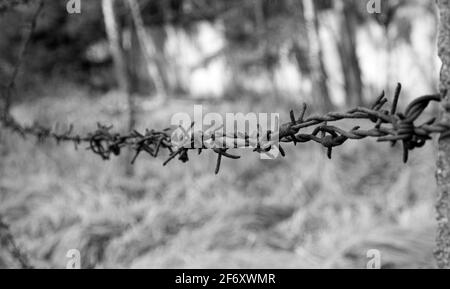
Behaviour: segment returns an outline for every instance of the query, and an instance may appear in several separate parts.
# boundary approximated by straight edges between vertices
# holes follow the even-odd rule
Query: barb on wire
[[[188,130],[180,128],[182,132],[179,143],[173,141],[173,129],[160,130],[148,129],[143,133],[134,130],[127,134],[112,133],[112,126],[98,125],[95,131],[83,135],[75,134],[72,125],[65,131],[53,129],[36,124],[29,126],[23,126],[10,115],[11,96],[20,67],[34,31],[36,27],[37,19],[43,7],[43,1],[40,0],[36,11],[33,15],[30,26],[30,32],[24,42],[10,80],[6,86],[4,111],[0,113],[0,124],[25,137],[34,136],[40,141],[51,138],[55,140],[58,144],[62,142],[72,142],[76,148],[83,143],[88,145],[88,149],[105,160],[120,154],[125,147],[135,151],[132,163],[144,152],[155,158],[163,151],[167,151],[169,156],[162,165],[166,165],[176,157],[183,162],[189,162],[189,151],[196,148],[200,154],[203,150],[210,148],[217,156],[215,173],[219,173],[222,157],[236,159],[240,157],[227,153],[228,147],[223,147],[223,144],[234,143],[233,148],[246,147],[254,147],[254,152],[262,154],[270,151],[276,145],[283,157],[287,154],[279,143],[303,143],[313,141],[327,148],[327,155],[331,159],[333,148],[340,146],[350,139],[357,140],[367,138],[375,138],[380,142],[391,142],[392,146],[398,142],[402,142],[403,148],[403,161],[407,162],[410,151],[421,147],[430,139],[432,134],[439,134],[443,137],[450,137],[450,123],[439,122],[434,118],[419,125],[415,123],[431,102],[441,102],[441,95],[428,95],[417,98],[411,102],[403,113],[398,112],[397,108],[401,92],[401,84],[397,86],[390,109],[383,109],[388,100],[383,92],[370,107],[358,107],[343,113],[339,112],[331,112],[324,115],[314,115],[306,117],[307,105],[303,104],[300,111],[300,115],[297,119],[293,110],[289,111],[290,121],[281,125],[279,132],[261,131],[258,126],[257,141],[246,133],[224,134],[217,131],[206,131],[199,134],[193,133],[193,122]],[[357,126],[348,131],[328,123],[346,119],[357,119],[366,120],[374,124],[373,128],[364,130]],[[310,127],[314,128],[310,134],[303,131]]]
[[[290,121],[281,125],[278,134],[268,131],[259,133],[266,138],[253,144],[257,153],[269,152],[275,144],[282,143],[303,143],[313,141],[327,148],[327,155],[331,159],[333,148],[343,145],[347,140],[358,140],[366,138],[376,138],[378,142],[390,142],[394,145],[400,141],[403,146],[403,161],[407,162],[410,151],[421,147],[430,139],[432,134],[439,134],[443,137],[450,137],[450,123],[439,122],[434,118],[417,125],[416,122],[431,102],[438,102],[442,99],[439,94],[422,96],[412,101],[403,112],[396,112],[402,86],[398,84],[390,109],[383,109],[388,101],[383,92],[370,108],[359,107],[343,112],[331,112],[324,115],[313,115],[306,117],[307,105],[303,104],[300,113],[300,117],[296,118],[294,112],[290,111]],[[227,152],[230,147],[221,147],[216,145],[233,142],[234,148],[249,147],[251,137],[247,134],[237,133],[232,135],[207,131],[200,133],[200,137],[196,139],[192,131],[193,125],[188,129],[182,129],[181,142],[174,142],[172,135],[175,130],[170,128],[163,130],[146,130],[143,134],[135,130],[128,134],[121,134],[112,132],[112,126],[98,125],[96,130],[82,136],[73,133],[73,125],[66,131],[60,132],[35,124],[31,126],[23,126],[8,114],[0,120],[3,125],[25,137],[32,135],[41,141],[52,137],[57,143],[64,142],[72,142],[77,146],[82,143],[86,143],[89,150],[98,155],[104,160],[108,160],[112,156],[120,155],[122,149],[126,147],[135,151],[135,156],[132,160],[133,164],[142,152],[156,158],[163,151],[168,151],[168,157],[163,164],[165,166],[176,157],[183,162],[189,161],[188,152],[196,148],[200,154],[205,149],[209,149],[217,155],[217,160],[215,172],[218,174],[223,157],[234,159],[240,158]],[[374,124],[373,128],[364,130],[357,126],[348,131],[330,123],[346,119],[357,119],[366,120]],[[303,131],[308,127],[314,128],[310,134]],[[280,153],[285,157],[285,150],[279,145]],[[194,146],[200,142],[202,147]]]

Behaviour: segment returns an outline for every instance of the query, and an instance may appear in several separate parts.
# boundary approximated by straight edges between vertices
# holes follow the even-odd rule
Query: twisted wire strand
[[[120,154],[123,148],[127,147],[135,151],[135,155],[132,161],[133,164],[142,152],[156,158],[163,151],[167,151],[170,155],[162,165],[166,165],[176,157],[183,162],[189,161],[188,151],[198,149],[199,153],[208,148],[217,154],[216,175],[219,171],[222,157],[236,159],[240,157],[226,152],[231,148],[254,147],[254,151],[258,153],[268,153],[276,144],[284,157],[286,152],[279,143],[303,143],[313,141],[328,149],[327,156],[331,158],[333,148],[342,145],[349,139],[356,140],[368,138],[376,138],[378,142],[402,142],[403,148],[403,161],[407,162],[410,151],[421,147],[430,139],[433,134],[440,134],[442,138],[450,136],[450,123],[439,122],[434,118],[419,125],[414,124],[431,102],[439,102],[441,98],[438,94],[418,97],[409,104],[403,113],[397,112],[397,105],[402,86],[398,84],[390,110],[382,109],[388,101],[383,92],[370,108],[364,107],[358,107],[342,113],[338,112],[331,112],[324,115],[313,115],[305,118],[307,105],[303,104],[299,118],[296,118],[294,112],[290,112],[290,122],[285,123],[280,126],[279,132],[265,131],[260,131],[255,142],[253,137],[246,133],[224,134],[217,129],[213,131],[202,131],[196,136],[193,131],[193,122],[188,129],[179,127],[182,132],[182,142],[174,142],[172,136],[175,130],[171,128],[160,130],[148,129],[142,133],[135,130],[127,134],[112,133],[112,126],[97,124],[97,129],[84,135],[74,134],[72,124],[68,130],[62,132],[37,124],[29,126],[23,126],[8,113],[1,120],[2,125],[25,137],[34,136],[40,141],[47,139],[54,139],[58,144],[62,142],[73,142],[77,148],[80,144],[87,144],[89,150],[98,155],[105,161]],[[373,128],[365,130],[357,126],[348,131],[335,125],[329,125],[330,122],[337,122],[345,119],[357,119],[369,121],[374,124]],[[304,129],[314,127],[312,133],[304,133]],[[233,144],[224,148],[223,144]]]
[[[40,0],[30,22],[30,32],[24,40],[18,56],[18,60],[6,88],[3,100],[5,104],[0,115],[0,124],[25,137],[32,135],[40,141],[52,138],[58,143],[65,142],[73,142],[76,148],[83,143],[88,144],[88,148],[103,159],[108,160],[113,155],[119,155],[125,146],[135,151],[135,157],[131,160],[133,164],[143,151],[153,157],[157,157],[161,151],[168,151],[169,156],[163,164],[164,166],[176,157],[183,162],[189,161],[188,152],[196,147],[200,154],[203,149],[210,149],[217,154],[216,175],[219,171],[222,157],[236,159],[240,157],[227,153],[228,148],[222,145],[233,143],[233,148],[253,146],[256,153],[268,153],[275,144],[284,157],[285,152],[279,143],[293,143],[316,142],[327,148],[327,155],[331,159],[333,148],[342,145],[349,139],[357,140],[370,137],[382,142],[389,141],[393,144],[401,140],[403,146],[403,160],[407,162],[409,151],[421,147],[430,139],[432,134],[439,134],[443,137],[448,137],[450,133],[450,124],[432,119],[420,125],[416,125],[415,121],[420,117],[431,101],[440,102],[442,95],[428,95],[417,98],[410,103],[403,113],[396,113],[402,85],[398,84],[390,110],[382,109],[388,101],[383,91],[370,108],[358,107],[345,112],[331,112],[324,115],[313,115],[305,118],[307,105],[303,103],[299,118],[295,117],[294,111],[290,111],[290,122],[281,125],[278,132],[266,131],[258,131],[256,138],[245,133],[223,134],[218,130],[193,133],[193,124],[187,130],[181,127],[183,143],[173,143],[171,136],[173,132],[170,128],[163,130],[146,130],[142,133],[135,130],[125,135],[112,132],[112,127],[98,124],[96,130],[85,135],[73,134],[73,124],[67,130],[62,132],[36,123],[30,126],[21,125],[10,113],[11,96],[17,76],[37,24],[37,20],[43,9],[44,1]],[[368,130],[363,130],[358,126],[348,131],[335,126],[329,126],[328,122],[336,122],[345,119],[356,119],[367,120],[375,124],[373,128]],[[310,127],[314,127],[313,133],[305,133],[301,130]]]

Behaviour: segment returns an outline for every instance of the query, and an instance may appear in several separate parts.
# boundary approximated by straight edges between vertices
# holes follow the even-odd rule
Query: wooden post
[[[450,216],[450,138],[443,138],[441,137],[439,141],[439,148],[436,173],[438,188],[438,196],[436,204],[438,227],[437,235],[436,239],[437,247],[435,251],[435,255],[437,262],[438,268],[450,268],[450,226],[449,222]],[[440,90],[442,94],[442,119],[445,121],[450,121],[450,93],[448,92],[450,87],[450,0],[436,0],[439,10],[440,18],[438,42],[438,46],[439,56],[442,62],[442,67],[440,75]]]

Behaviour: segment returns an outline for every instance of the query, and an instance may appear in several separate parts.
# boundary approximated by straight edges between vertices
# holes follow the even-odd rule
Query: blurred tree
[[[259,42],[262,42],[263,50],[263,66],[268,72],[273,94],[277,99],[279,96],[279,92],[276,81],[275,76],[275,71],[276,65],[278,61],[278,49],[273,50],[269,45],[267,38],[268,34],[267,23],[264,6],[264,1],[260,0],[253,0],[254,9],[255,29],[255,34],[262,38]]]
[[[126,62],[122,46],[121,31],[117,23],[115,8],[116,0],[102,0],[102,8],[106,32],[109,42],[110,51],[113,57],[116,77],[119,87],[123,92],[128,93],[130,89],[129,79],[127,73]]]
[[[357,7],[353,1],[347,1],[337,1],[338,11],[340,15],[339,24],[339,36],[337,36],[337,44],[344,81],[346,100],[346,105],[352,107],[363,105],[363,85],[359,60],[357,54],[356,30],[358,26],[357,23]]]
[[[145,65],[149,75],[155,88],[156,94],[158,98],[167,99],[168,95],[167,91],[168,81],[166,76],[166,71],[164,68],[165,64],[163,60],[165,59],[164,52],[164,43],[165,37],[159,38],[158,44],[156,44],[146,30],[141,15],[141,10],[138,1],[134,0],[126,0],[130,9],[133,27],[132,33],[132,37],[136,37],[145,61]],[[132,40],[131,45],[137,44]],[[137,49],[133,49],[133,53],[138,51]],[[133,65],[137,65],[137,63],[133,63]]]
[[[132,87],[130,83],[130,76],[128,73],[126,59],[123,51],[121,35],[121,30],[118,25],[115,8],[116,0],[102,0],[102,8],[105,26],[109,42],[110,50],[114,60],[114,65],[116,77],[120,90],[123,92],[127,99],[128,107],[128,125],[126,130],[130,131],[135,128],[136,123],[135,116],[134,101]],[[125,165],[126,174],[130,176],[134,174],[134,168],[128,161]],[[131,151],[128,156],[128,160],[132,160]]]
[[[397,0],[384,3],[381,6],[382,10],[381,13],[375,13],[374,16],[376,21],[383,27],[385,35],[386,43],[387,58],[386,69],[386,86],[385,90],[388,95],[391,94],[391,87],[390,83],[394,77],[393,52],[397,39],[392,35],[392,28],[395,24],[394,20],[399,9],[403,6],[408,4],[407,1],[401,0]]]
[[[303,16],[307,32],[307,36],[309,41],[309,59],[311,67],[311,72],[313,87],[312,91],[313,97],[316,102],[322,110],[329,111],[333,109],[333,105],[331,101],[328,86],[328,77],[323,58],[323,51],[320,36],[320,26],[318,18],[318,12],[317,3],[311,0],[303,0]]]
[[[108,58],[98,62],[90,60],[87,56],[86,52],[89,47],[104,38],[103,20],[100,1],[87,1],[83,5],[84,12],[82,17],[69,15],[66,10],[65,1],[44,1],[44,17],[40,17],[34,34],[30,43],[30,47],[33,57],[27,57],[24,64],[29,72],[25,78],[21,80],[21,88],[25,88],[27,84],[33,85],[42,78],[50,78],[55,77],[73,80],[89,84],[98,72],[97,68],[103,66],[109,68],[110,63]],[[25,1],[31,5],[14,5],[3,11],[0,18],[0,25],[2,29],[0,36],[0,63],[3,69],[7,72],[14,66],[15,56],[14,52],[20,47],[21,39],[19,31],[24,31],[23,23],[32,12],[35,1]]]

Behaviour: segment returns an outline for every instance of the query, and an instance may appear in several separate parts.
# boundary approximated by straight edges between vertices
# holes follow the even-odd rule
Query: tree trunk
[[[438,186],[438,196],[436,204],[438,226],[437,237],[436,236],[437,247],[435,251],[435,255],[438,267],[450,269],[450,224],[449,226],[450,213],[450,137],[445,138],[441,137],[439,141],[439,148],[436,174]],[[447,122],[450,121],[450,94],[448,90],[450,87],[450,0],[437,0],[437,4],[440,12],[440,20],[438,42],[439,57],[441,58],[442,64],[440,79],[440,90],[442,94],[442,119]]]
[[[167,90],[166,84],[160,67],[158,67],[158,57],[157,48],[151,37],[150,37],[145,29],[138,1],[134,0],[127,0],[128,5],[129,5],[134,25],[145,61],[148,72],[154,84],[157,95],[157,99],[162,100],[166,100],[168,95]]]
[[[280,96],[278,86],[276,80],[276,67],[272,61],[272,55],[273,51],[271,51],[270,43],[267,40],[267,20],[264,11],[264,2],[261,0],[254,0],[253,3],[255,21],[256,27],[256,31],[257,35],[263,39],[262,44],[264,47],[264,54],[263,56],[264,64],[270,84],[273,95],[277,100]]]
[[[311,0],[303,0],[303,11],[306,24],[307,33],[309,41],[310,59],[311,70],[313,87],[312,91],[314,94],[314,101],[319,104],[322,110],[329,111],[333,109],[333,105],[330,98],[328,87],[328,77],[323,59],[323,53],[319,31],[320,28],[317,16],[317,10],[313,1]]]
[[[107,35],[109,43],[110,49],[113,59],[116,76],[120,89],[126,93],[129,89],[129,82],[127,74],[126,62],[121,44],[121,39],[115,13],[115,0],[102,0],[102,7],[105,25]]]
[[[153,27],[150,31],[150,36],[153,41],[156,51],[155,59],[155,63],[157,67],[167,95],[165,97],[171,96],[173,92],[176,85],[175,81],[171,77],[169,70],[171,65],[170,61],[166,58],[165,45],[168,38],[166,27],[162,26],[160,27]]]
[[[127,130],[130,131],[134,128],[136,123],[135,116],[134,101],[129,78],[125,55],[121,43],[121,39],[115,13],[115,0],[102,0],[102,8],[106,31],[108,37],[110,48],[114,62],[114,66],[117,80],[119,84],[119,89],[123,92],[127,99],[128,107],[128,125]],[[133,167],[128,161],[125,168],[126,174],[130,176],[134,174]],[[127,159],[131,161],[131,151]]]
[[[344,84],[346,95],[346,104],[350,107],[354,107],[363,105],[363,85],[361,77],[361,70],[356,50],[357,46],[356,41],[356,24],[355,13],[353,4],[346,1],[340,3],[342,12],[340,18],[338,42],[337,44],[340,57],[342,70],[344,79]]]

